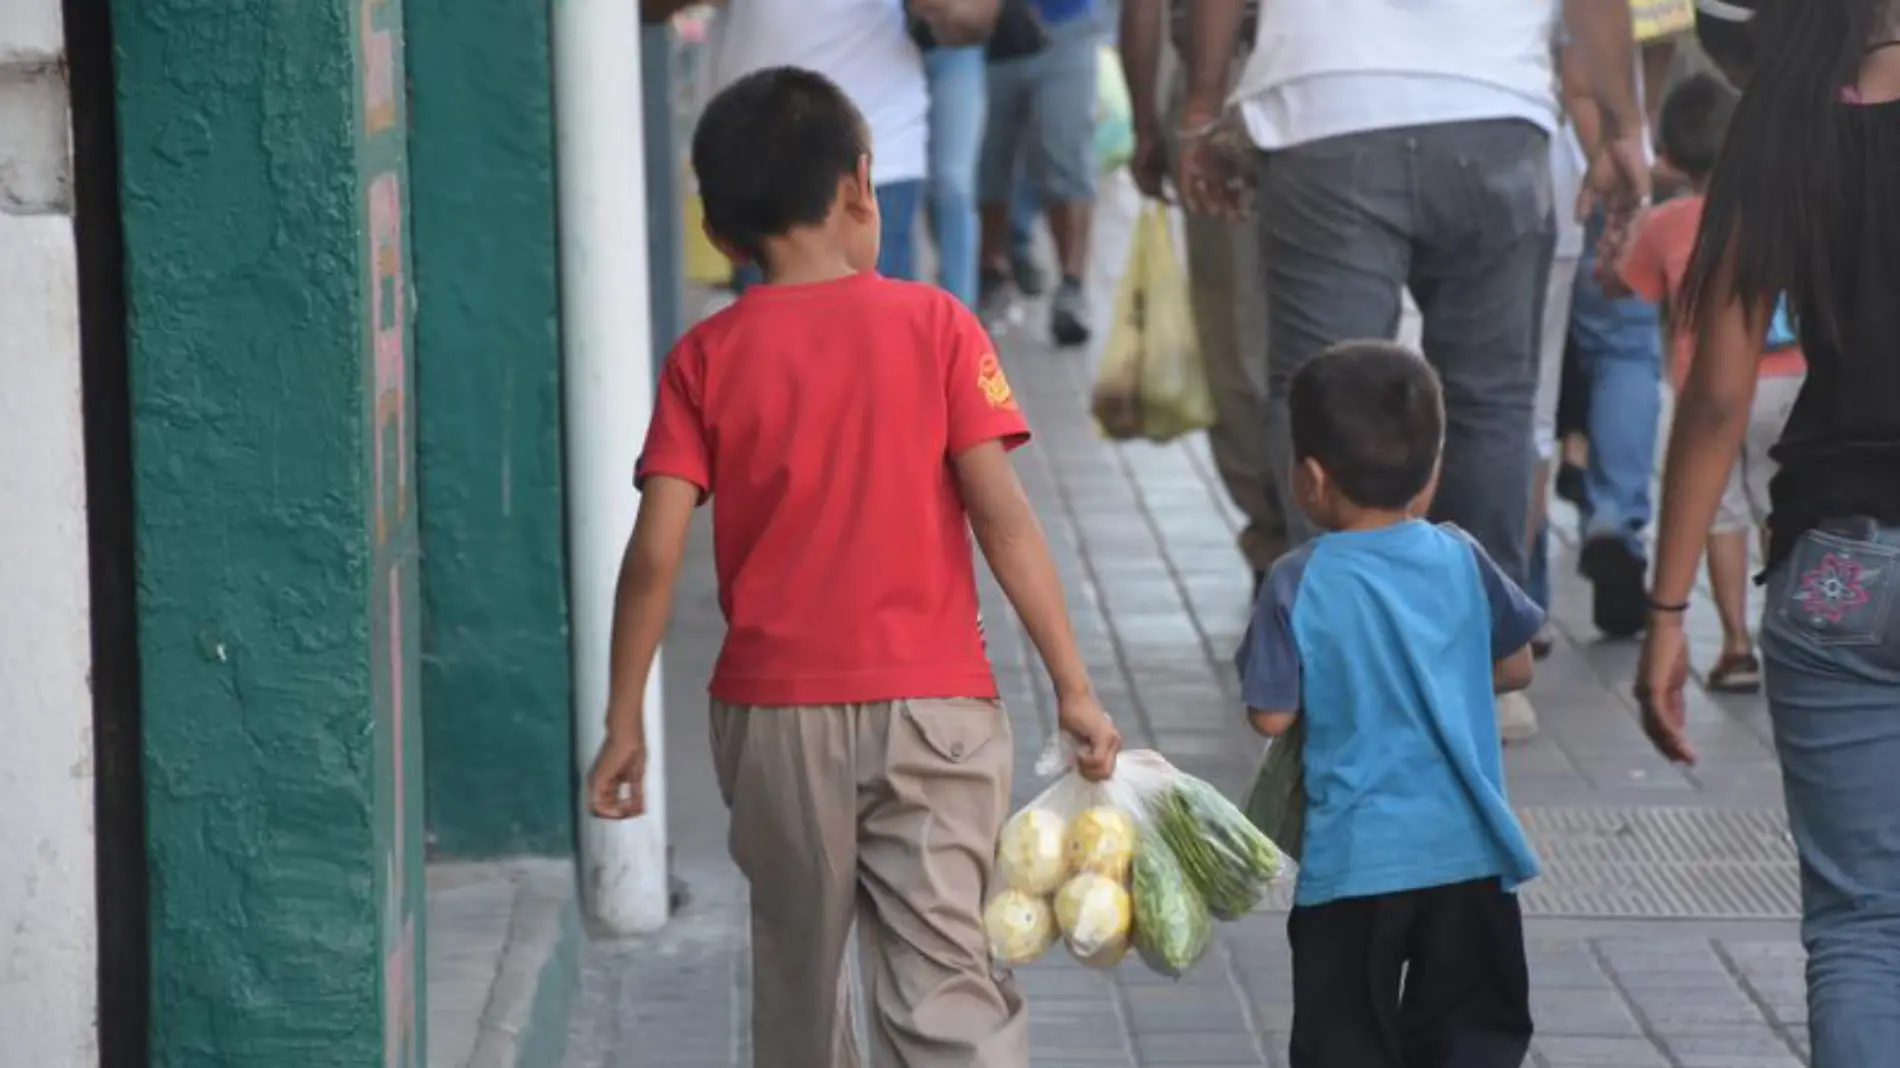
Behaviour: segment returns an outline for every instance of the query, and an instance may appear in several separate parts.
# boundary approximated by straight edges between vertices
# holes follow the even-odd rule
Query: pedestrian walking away
[[[1266,282],[1270,464],[1286,498],[1291,468],[1286,402],[1292,375],[1329,345],[1352,338],[1393,337],[1400,323],[1401,291],[1409,288],[1421,311],[1424,355],[1443,378],[1448,416],[1442,475],[1433,515],[1467,529],[1515,582],[1526,582],[1540,309],[1554,250],[1555,212],[1548,154],[1559,116],[1552,59],[1556,9],[1551,0],[1459,0],[1422,7],[1397,0],[1286,0],[1261,6],[1256,48],[1231,94],[1255,153],[1241,162],[1211,143],[1225,115],[1233,36],[1243,17],[1241,0],[1203,0],[1195,6],[1178,184],[1190,209],[1238,218],[1246,169],[1254,176],[1254,209]],[[1578,53],[1599,64],[1600,19],[1615,6],[1572,0],[1584,20]],[[1632,78],[1604,100],[1613,115],[1629,117],[1636,111]],[[1312,525],[1290,510],[1289,533],[1296,543],[1314,533]],[[1608,75],[1588,78],[1600,94],[1620,80]],[[1631,60],[1624,6],[1623,74]],[[1627,179],[1646,191],[1646,176]]]
[[[1216,408],[1216,424],[1208,431],[1209,448],[1225,488],[1246,519],[1239,541],[1258,590],[1265,572],[1287,547],[1286,522],[1269,455],[1269,417],[1265,388],[1265,306],[1258,243],[1247,229],[1234,227],[1210,216],[1189,214],[1184,221],[1184,235],[1199,348]],[[1119,39],[1137,139],[1131,172],[1138,189],[1148,198],[1170,200],[1171,158],[1186,90],[1183,66],[1175,62],[1167,85],[1161,84],[1165,40],[1181,56],[1188,50],[1188,0],[1123,0]],[[1257,4],[1249,2],[1247,19],[1236,38],[1241,58],[1251,50]]]
[[[1646,728],[1661,753],[1685,764],[1698,759],[1683,701],[1689,654],[1683,619],[1704,542],[1747,438],[1773,309],[1785,292],[1809,369],[1772,457],[1779,469],[1769,487],[1770,528],[1761,644],[1767,697],[1792,833],[1801,864],[1809,1026],[1814,1068],[1851,1068],[1891,1062],[1900,1039],[1900,777],[1900,611],[1900,360],[1900,309],[1891,298],[1900,281],[1900,211],[1890,178],[1900,167],[1900,5],[1888,0],[1840,0],[1834,3],[1765,3],[1756,36],[1777,50],[1754,67],[1711,178],[1679,310],[1699,340],[1678,403],[1666,462],[1648,629],[1636,683]]]
[[[617,590],[607,735],[588,781],[592,810],[606,819],[638,816],[644,808],[643,693],[668,617],[696,506],[717,497],[712,533],[726,634],[709,687],[714,771],[731,815],[731,856],[751,884],[753,1047],[778,1065],[831,1066],[859,1064],[845,954],[854,930],[861,949],[870,1064],[1025,1068],[1029,1051],[1023,1004],[1012,981],[995,974],[981,916],[1009,798],[1014,746],[980,629],[971,538],[980,545],[1050,673],[1061,728],[1077,743],[1079,771],[1096,780],[1112,774],[1120,737],[1092,693],[1050,553],[1007,456],[1030,432],[986,334],[972,312],[941,289],[879,277],[880,218],[868,124],[837,84],[810,70],[771,67],[734,81],[707,106],[693,138],[692,158],[712,238],[732,255],[760,265],[764,279],[686,335],[667,359],[635,479],[642,497]]]
[[[1288,928],[1293,970],[1292,1068],[1518,1068],[1527,1054],[1532,1031],[1522,916],[1515,889],[1538,873],[1535,857],[1507,799],[1493,694],[1528,687],[1534,667],[1530,645],[1544,614],[1468,534],[1420,520],[1436,487],[1446,415],[1437,376],[1415,353],[1386,342],[1342,344],[1306,363],[1291,382],[1296,501],[1321,534],[1275,564],[1238,657],[1244,700],[1256,729],[1277,736],[1304,721],[1304,847]]]
[[[1048,47],[1032,55],[992,61],[989,68],[989,112],[979,173],[982,221],[982,289],[996,295],[1010,280],[1019,255],[1013,255],[1012,220],[1020,204],[1034,204],[1044,211],[1055,247],[1060,279],[1051,298],[1051,333],[1059,345],[1070,346],[1085,344],[1092,332],[1084,284],[1096,187],[1094,136],[1101,15],[1095,0],[1033,0],[1049,38]]]

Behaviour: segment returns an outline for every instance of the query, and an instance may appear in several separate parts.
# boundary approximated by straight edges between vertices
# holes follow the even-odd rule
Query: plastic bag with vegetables
[[[1173,850],[1153,829],[1142,834],[1133,867],[1134,945],[1144,963],[1159,974],[1179,979],[1203,956],[1211,941],[1212,921],[1207,904],[1182,870]]]
[[[1211,786],[1182,773],[1153,750],[1123,752],[1112,779],[1092,784],[1072,772],[1061,777],[1008,821],[999,852],[999,872],[1008,894],[1041,894],[1054,882],[1053,909],[1056,930],[1072,954],[1087,966],[1110,967],[1120,961],[1131,944],[1153,970],[1178,979],[1204,955],[1211,940],[1211,916],[1250,910],[1278,868],[1278,854]],[[1066,763],[1063,750],[1054,744],[1038,764],[1038,773],[1052,774]],[[1012,964],[1015,942],[1007,945],[991,928],[998,961]],[[1218,906],[1209,899],[1209,886],[1220,897]],[[1059,864],[1053,839],[1060,837]],[[1207,842],[1186,841],[1201,835]]]
[[[1160,835],[1173,849],[1186,875],[1200,891],[1214,917],[1231,922],[1249,913],[1261,900],[1282,869],[1281,852],[1247,817],[1212,786],[1191,776],[1181,775],[1156,803],[1156,823]]]

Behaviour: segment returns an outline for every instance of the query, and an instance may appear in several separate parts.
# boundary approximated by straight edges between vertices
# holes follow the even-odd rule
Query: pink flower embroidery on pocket
[[[1818,566],[1802,575],[1796,597],[1801,610],[1811,618],[1839,623],[1847,613],[1868,603],[1869,596],[1862,582],[1863,569],[1859,561],[1827,552]]]

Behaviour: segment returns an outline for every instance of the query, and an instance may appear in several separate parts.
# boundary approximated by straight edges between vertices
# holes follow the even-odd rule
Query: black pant
[[[1496,878],[1393,894],[1349,899],[1293,909],[1287,924],[1293,959],[1294,1015],[1290,1054],[1292,1068],[1521,1068],[1532,1036],[1522,918],[1517,897],[1504,892]]]

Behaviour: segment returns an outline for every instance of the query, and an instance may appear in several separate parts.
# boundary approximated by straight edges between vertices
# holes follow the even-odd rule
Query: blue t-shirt
[[[1304,853],[1294,902],[1302,906],[1496,877],[1509,889],[1537,876],[1537,860],[1506,798],[1493,683],[1493,664],[1525,647],[1542,624],[1543,614],[1464,531],[1414,520],[1379,529],[1326,534],[1282,558],[1271,571],[1238,658],[1245,704],[1253,709],[1299,712],[1307,720],[1303,764],[1307,802]]]
[[[1799,337],[1789,309],[1787,297],[1783,295],[1778,301],[1769,328],[1764,348],[1771,352],[1776,350],[1789,348],[1799,343]]]

